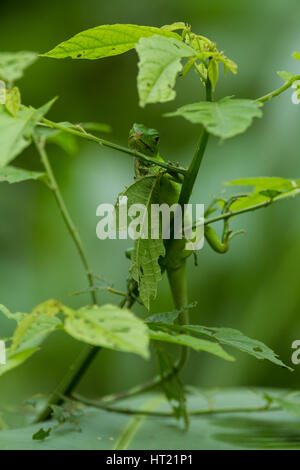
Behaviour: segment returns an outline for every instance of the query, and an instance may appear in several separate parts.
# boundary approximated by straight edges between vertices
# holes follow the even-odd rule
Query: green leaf
[[[124,449],[130,451],[143,449],[148,450],[188,450],[192,449],[203,450],[286,450],[291,449],[300,450],[299,425],[299,419],[283,411],[253,411],[264,406],[264,400],[257,394],[244,389],[226,389],[212,393],[213,408],[209,405],[204,393],[188,396],[187,405],[190,411],[201,410],[207,413],[201,416],[191,416],[190,428],[187,432],[183,432],[181,427],[174,421],[174,417],[129,416],[124,414],[91,408],[87,408],[85,413],[77,419],[82,430],[81,434],[67,425],[62,429],[54,430],[46,440],[38,442],[32,440],[32,435],[41,429],[41,424],[35,424],[25,427],[0,431],[1,450],[109,450],[114,451]],[[153,395],[144,395],[122,401],[122,407],[132,409],[150,409],[149,401],[152,400],[151,410],[159,412],[170,412],[169,404],[160,397]],[[228,410],[227,412],[210,414],[212,410]],[[55,425],[55,421],[50,421],[46,427]],[[153,405],[154,397],[158,401]],[[245,413],[240,412],[243,408]]]
[[[49,300],[35,307],[30,314],[26,315],[24,319],[18,323],[18,325],[12,337],[12,343],[9,350],[9,355],[13,355],[17,352],[37,348],[45,339],[50,334],[54,331],[61,325],[61,321],[55,316],[60,312],[61,306],[60,302],[53,300]]]
[[[147,328],[143,321],[138,318],[128,310],[112,305],[108,304],[103,306],[84,307],[77,311],[72,310],[63,306],[63,312],[66,316],[65,325],[65,331],[74,338],[92,345],[105,347],[113,350],[135,353],[145,358],[149,357]]]
[[[27,147],[31,144],[31,137],[35,127],[39,121],[49,110],[54,102],[54,99],[42,107],[38,109],[30,108],[23,106],[21,108],[18,112],[16,118],[12,117],[6,109],[4,105],[0,105],[0,167],[4,167],[9,163]]]
[[[208,76],[210,80],[212,87],[213,92],[215,89],[216,84],[218,80],[219,74],[219,66],[217,61],[212,59],[213,60],[210,60],[208,67]]]
[[[6,182],[11,184],[16,183],[17,183],[29,180],[45,180],[47,179],[47,175],[45,173],[30,171],[19,168],[18,168],[11,166],[7,166],[3,168],[0,168],[0,182]]]
[[[219,342],[222,344],[230,346],[240,350],[241,351],[251,355],[260,360],[267,360],[279,366],[292,370],[291,368],[284,364],[272,350],[263,343],[257,340],[246,337],[244,334],[237,330],[229,328],[222,328],[204,327],[196,325],[191,325],[180,328],[182,331],[195,334],[200,334],[206,336]]]
[[[6,99],[5,104],[6,108],[13,117],[16,117],[21,105],[21,97],[20,92],[18,87],[14,87],[14,88],[8,91],[6,91]]]
[[[149,220],[151,212],[151,204],[159,203],[159,176],[146,176],[138,179],[122,193],[119,197],[124,196],[128,198],[127,204],[129,208],[134,204],[142,204],[147,210],[143,216],[140,225],[140,234],[144,233],[149,238],[140,238],[135,241],[134,249],[131,256],[131,263],[130,272],[132,277],[138,284],[140,297],[146,308],[150,309],[150,300],[155,298],[157,294],[157,283],[162,279],[161,269],[159,263],[159,258],[165,255],[165,248],[162,238],[156,239],[151,238],[151,225]],[[118,205],[116,209],[118,212]]]
[[[176,94],[173,89],[177,75],[182,69],[181,59],[189,57],[195,56],[196,52],[190,47],[178,39],[155,36],[148,38],[142,38],[135,47],[139,56],[139,70],[137,82],[140,102],[140,106],[143,107],[148,103],[166,102],[174,99]]]
[[[242,178],[234,180],[225,184],[229,186],[233,185],[244,186],[252,186],[256,188],[256,191],[259,191],[263,189],[267,189],[281,191],[294,189],[299,186],[297,180],[281,178],[282,177],[250,177],[248,178]]]
[[[81,32],[70,39],[58,45],[51,51],[42,56],[59,59],[69,57],[77,59],[98,59],[113,56],[124,53],[134,48],[140,39],[144,37],[149,37],[155,35],[160,35],[168,37],[174,37],[180,39],[180,36],[173,32],[153,27],[125,24],[116,24],[112,25],[103,25]]]
[[[169,25],[165,25],[161,27],[162,30],[171,31],[182,30],[186,29],[186,26],[184,22],[175,22]]]
[[[51,433],[52,429],[51,427],[46,430],[44,430],[44,428],[39,429],[36,433],[33,434],[32,438],[33,440],[44,441]]]
[[[259,108],[261,107],[261,103],[252,100],[242,99],[235,99],[227,97],[218,102],[201,102],[188,105],[181,107],[175,112],[166,114],[166,116],[181,116],[193,123],[198,124],[202,124],[208,132],[223,139],[233,137],[246,131],[255,117],[262,117],[262,112]]]
[[[37,60],[38,56],[35,52],[29,52],[23,51],[25,52],[9,52],[11,53],[1,52],[0,55],[0,79],[9,82],[13,82],[21,78],[22,78],[24,70],[31,65]]]
[[[33,348],[31,349],[23,350],[23,351],[13,354],[12,354],[8,356],[7,361],[5,365],[0,365],[0,376],[1,376],[15,368],[20,366],[21,365],[36,352],[38,351],[38,348]]]
[[[287,81],[291,80],[294,76],[294,74],[290,72],[284,71],[277,71],[277,75],[285,81]]]
[[[234,357],[230,356],[219,344],[214,342],[201,339],[191,336],[183,334],[169,334],[163,331],[159,331],[149,330],[149,335],[151,340],[167,342],[172,343],[183,346],[186,346],[199,352],[206,352],[228,361],[235,361]]]
[[[298,60],[300,60],[300,53],[298,52],[294,52],[293,55],[294,58]]]
[[[178,317],[181,312],[179,311],[175,311],[173,312],[157,314],[147,317],[145,321],[148,322],[152,322],[167,323],[172,324]]]
[[[76,154],[78,150],[77,142],[75,136],[61,130],[47,128],[45,127],[39,127],[37,130],[37,134],[49,144],[55,144],[68,154],[72,156]],[[70,127],[72,126],[67,126]]]

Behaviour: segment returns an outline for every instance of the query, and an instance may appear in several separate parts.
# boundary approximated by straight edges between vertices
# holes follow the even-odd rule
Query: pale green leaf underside
[[[12,82],[17,80],[21,78],[25,69],[31,65],[37,60],[38,56],[36,53],[24,51],[25,52],[0,52],[0,79],[8,82]]]
[[[169,113],[165,116],[181,116],[193,123],[197,124],[201,124],[206,128],[208,132],[223,139],[227,139],[233,137],[246,131],[255,117],[262,118],[261,103],[252,100],[242,99],[225,98],[218,102],[201,102],[183,106],[173,113]]]
[[[23,106],[18,112],[16,118],[12,117],[6,109],[4,105],[0,105],[0,168],[5,166],[9,163],[27,147],[30,145],[32,133],[39,120],[48,112],[54,101],[53,100],[40,108],[36,109]]]
[[[65,331],[74,338],[92,345],[105,347],[119,351],[135,353],[145,358],[149,358],[149,352],[148,348],[149,340],[147,332],[147,328],[143,321],[138,318],[128,310],[120,308],[110,304],[99,307],[85,307],[77,311],[72,310],[64,307],[64,312],[66,316],[65,325]]]
[[[188,450],[193,449],[202,450],[293,449],[300,450],[299,419],[283,411],[265,411],[255,412],[251,410],[264,405],[264,401],[259,394],[243,389],[228,389],[222,391],[212,392],[205,390],[201,393],[188,396],[187,406],[189,410],[209,410],[208,402],[206,396],[208,392],[215,409],[229,409],[227,413],[191,417],[190,427],[187,432],[183,432],[182,428],[174,422],[174,417],[135,417],[89,408],[77,419],[82,432],[78,432],[70,426],[66,426],[62,429],[54,430],[46,441],[38,442],[32,440],[32,435],[41,428],[41,424],[36,424],[23,428],[0,431],[1,450],[121,450],[120,447],[129,451],[142,449],[147,450]],[[150,399],[153,403],[157,396],[144,395],[123,401],[121,407],[133,409],[149,409]],[[152,411],[170,412],[170,408],[167,402],[157,400],[157,407],[152,407]],[[249,412],[231,412],[243,408]],[[49,426],[55,423],[49,422]]]
[[[158,36],[154,36],[146,38],[142,38],[135,47],[139,56],[139,71],[137,80],[140,105],[143,107],[148,103],[166,102],[172,100],[175,96],[174,87],[177,75],[182,69],[181,59],[188,57],[196,56],[196,51],[178,39]]]
[[[115,24],[113,25],[103,25],[83,31],[66,41],[58,45],[43,56],[59,59],[70,57],[76,59],[99,59],[105,57],[113,56],[124,53],[134,48],[138,41],[143,37],[147,37],[155,35],[163,35],[161,36],[180,38],[180,36],[173,32],[153,27],[125,24]]]
[[[272,350],[260,341],[250,338],[249,338],[239,331],[231,328],[223,328],[203,327],[195,325],[184,326],[182,330],[195,334],[201,334],[209,337],[225,345],[231,346],[251,355],[260,360],[267,360],[279,366],[291,369],[284,364]]]
[[[47,177],[45,173],[38,172],[25,170],[11,166],[6,166],[8,167],[0,168],[0,182],[7,182],[11,184],[16,183],[17,183],[29,180],[43,180]]]
[[[165,255],[165,248],[162,239],[151,239],[151,226],[146,214],[140,226],[140,232],[146,233],[148,223],[148,239],[139,238],[135,241],[134,250],[131,257],[131,262],[130,273],[134,280],[138,283],[139,289],[140,297],[147,309],[150,307],[150,300],[155,298],[157,294],[157,283],[162,279],[161,269],[158,262],[160,257]],[[158,203],[158,194],[159,182],[157,176],[146,176],[137,180],[122,193],[122,196],[127,196],[128,200],[128,208],[134,204],[143,204],[147,209],[149,215],[151,211],[150,207],[152,203]]]
[[[171,335],[165,332],[149,330],[150,339],[153,340],[166,342],[188,347],[198,352],[205,352],[211,354],[228,361],[235,361],[234,357],[230,356],[219,344],[214,342],[201,339],[189,335],[181,334]]]

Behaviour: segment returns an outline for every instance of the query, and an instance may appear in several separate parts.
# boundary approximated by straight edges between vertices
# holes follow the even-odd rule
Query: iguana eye
[[[159,135],[158,137],[157,135],[154,139],[155,143],[158,143],[160,139]]]

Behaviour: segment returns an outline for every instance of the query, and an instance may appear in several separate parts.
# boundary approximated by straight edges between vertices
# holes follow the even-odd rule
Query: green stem
[[[290,88],[295,81],[300,80],[300,75],[297,75],[292,78],[284,83],[284,85],[277,89],[255,100],[258,102],[263,103],[270,100],[275,97],[279,96],[282,93]]]
[[[250,212],[263,208],[269,207],[270,205],[280,201],[286,198],[287,198],[289,193],[293,193],[296,189],[300,192],[300,188],[296,188],[295,189],[288,191],[287,191],[281,195],[277,196],[277,197],[246,208],[237,210],[235,211],[229,211],[212,218],[205,219],[204,224],[205,225],[209,225],[216,222],[236,216],[242,214]],[[194,225],[193,223],[193,227],[194,229],[197,225],[197,221]]]
[[[209,134],[203,126],[200,136],[198,144],[192,161],[185,175],[180,194],[178,203],[181,205],[182,209],[184,209],[184,205],[188,203],[192,193],[194,186],[203,158],[206,148],[208,142]],[[206,97],[207,101],[212,101],[212,91],[211,84],[209,80],[207,80],[206,87]]]
[[[187,170],[179,166],[160,161],[154,158],[149,157],[139,152],[136,152],[128,148],[111,142],[100,138],[84,131],[77,130],[72,127],[67,127],[49,120],[44,117],[40,123],[48,127],[60,130],[66,133],[68,133],[84,139],[90,141],[94,142],[102,146],[116,150],[145,162],[145,163],[152,164],[159,166],[167,170],[171,173],[180,174],[185,175]]]
[[[107,406],[98,401],[86,398],[76,394],[74,397],[75,399],[84,404],[110,412],[112,412],[129,415],[139,415],[159,417],[171,417],[175,414],[171,412],[139,410],[134,409],[117,407],[113,407]],[[209,409],[201,410],[189,411],[189,415],[191,416],[212,415],[230,413],[250,413],[272,411],[279,411],[281,408],[277,406],[270,407],[264,406],[248,408],[229,408]]]
[[[78,232],[68,211],[55,177],[43,142],[38,140],[36,136],[34,136],[34,141],[39,154],[49,179],[50,187],[53,192],[64,221],[73,240],[83,264],[87,277],[90,288],[93,287],[94,283],[93,275],[89,266],[85,252]],[[68,395],[72,393],[100,349],[99,347],[86,346],[82,351],[77,360],[70,366],[69,370],[55,391],[51,396],[47,404],[38,417],[38,422],[48,418],[51,412],[50,405],[60,402],[60,395]],[[98,302],[94,291],[91,291],[91,298],[94,305]]]

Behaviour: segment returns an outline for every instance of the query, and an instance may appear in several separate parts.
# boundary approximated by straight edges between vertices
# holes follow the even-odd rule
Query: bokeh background
[[[230,95],[246,98],[256,98],[279,86],[281,82],[275,71],[286,70],[299,73],[300,64],[290,56],[299,49],[299,23],[300,5],[297,0],[207,1],[140,0],[80,1],[53,0],[49,2],[28,0],[12,2],[2,1],[0,9],[0,44],[3,51],[33,50],[43,53],[79,31],[102,24],[129,23],[159,26],[181,20],[192,24],[193,30],[214,40],[225,53],[239,64],[239,74],[221,80],[215,97]],[[206,245],[200,253],[198,268],[189,260],[189,298],[199,304],[191,313],[192,321],[207,325],[234,327],[266,343],[280,354],[283,360],[290,364],[292,342],[300,337],[300,300],[299,277],[300,255],[300,199],[278,204],[266,210],[242,216],[234,222],[235,227],[244,228],[248,233],[235,239],[227,255],[217,255]],[[161,134],[161,153],[168,159],[188,165],[200,130],[183,120],[162,118],[163,113],[201,98],[203,94],[197,77],[192,74],[184,81],[178,81],[176,102],[139,108],[136,88],[137,54],[133,51],[123,55],[98,61],[81,61],[41,59],[29,69],[20,83],[24,103],[38,106],[57,95],[59,99],[49,115],[53,120],[78,122],[97,121],[108,123],[112,128],[111,140],[126,145],[128,132],[133,122],[142,122],[159,130]],[[10,186],[3,182],[0,187],[0,302],[13,311],[29,312],[35,305],[49,298],[58,298],[70,306],[78,307],[90,302],[86,295],[73,297],[69,294],[87,287],[82,266],[60,216],[51,193],[40,183],[33,182]],[[117,195],[133,178],[133,161],[122,154],[80,142],[78,155],[70,157],[54,146],[50,147],[51,159],[68,205],[82,236],[94,271],[116,287],[124,290],[129,267],[123,251],[131,245],[130,241],[99,241],[96,237],[96,207],[102,202],[114,202]],[[193,202],[209,203],[212,194],[220,194],[223,183],[235,178],[249,176],[300,177],[299,140],[300,107],[291,104],[291,91],[265,105],[263,120],[257,120],[246,134],[221,144],[217,139],[211,139],[193,196]],[[23,366],[0,378],[0,404],[18,403],[38,392],[47,393],[52,390],[83,346],[60,332],[48,339],[43,350]],[[185,382],[202,387],[245,386],[299,387],[300,365],[293,373],[237,353],[237,363],[229,364],[204,354],[192,354],[184,375]],[[147,363],[133,355],[103,350],[80,385],[80,392],[92,396],[123,389],[151,377],[155,369],[155,363]],[[152,312],[165,312],[173,309],[166,279],[161,282],[158,300],[153,305]],[[41,169],[39,158],[32,146],[15,163],[30,169]],[[0,316],[0,337],[6,337],[11,333],[13,325]],[[107,294],[99,293],[100,302],[119,301]]]

